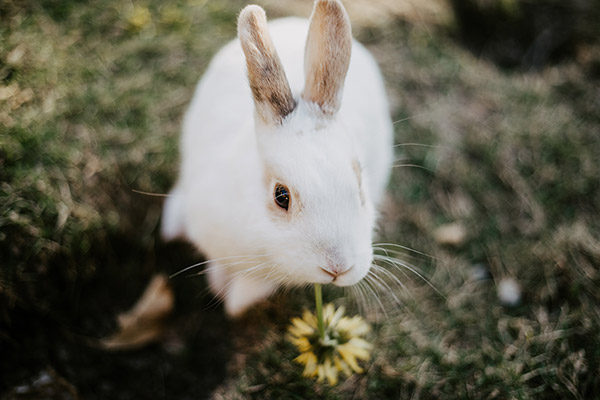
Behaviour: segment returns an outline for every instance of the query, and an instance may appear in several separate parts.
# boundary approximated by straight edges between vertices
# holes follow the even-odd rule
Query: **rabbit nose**
[[[350,266],[342,255],[340,251],[337,247],[332,246],[326,249],[325,256],[325,265],[321,267],[322,270],[334,278],[334,280],[339,276],[349,271],[353,266]]]

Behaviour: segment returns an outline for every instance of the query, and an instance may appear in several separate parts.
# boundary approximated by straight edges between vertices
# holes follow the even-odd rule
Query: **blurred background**
[[[355,375],[333,388],[302,378],[293,347],[283,337],[290,318],[313,306],[311,291],[293,289],[254,308],[239,320],[229,320],[207,291],[203,275],[171,279],[175,307],[158,321],[159,338],[149,345],[110,350],[100,340],[118,330],[117,315],[133,306],[154,274],[176,272],[203,259],[188,244],[160,242],[158,230],[162,200],[177,176],[179,127],[196,83],[215,52],[235,35],[236,16],[246,1],[180,0],[173,1],[1,0],[0,5],[0,399],[250,399],[254,398],[399,399],[511,398],[586,399],[600,398],[600,2],[593,0],[345,0],[355,36],[371,50],[383,69],[395,123],[396,160],[377,240],[411,249],[388,246],[390,253],[414,269],[388,267],[404,286],[392,279],[370,287],[369,297],[357,298],[347,291],[325,289],[325,298],[360,313],[372,323],[373,356],[363,375]],[[312,1],[260,1],[270,18],[291,15],[309,16]]]

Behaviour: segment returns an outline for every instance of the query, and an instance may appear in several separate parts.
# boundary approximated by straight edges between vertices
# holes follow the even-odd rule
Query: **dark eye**
[[[290,201],[290,196],[288,188],[286,186],[279,184],[278,183],[275,187],[274,194],[274,200],[277,205],[281,208],[287,210],[288,210]]]

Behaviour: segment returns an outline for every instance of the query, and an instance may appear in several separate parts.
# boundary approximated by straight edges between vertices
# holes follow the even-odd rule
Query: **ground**
[[[157,234],[163,197],[146,194],[166,194],[177,175],[178,139],[181,117],[211,56],[235,34],[235,20],[243,1],[107,2],[9,0],[0,5],[0,370],[0,397],[8,399],[67,398],[103,399],[158,398],[327,398],[436,398],[597,398],[600,388],[600,47],[576,31],[567,51],[535,63],[498,62],[493,46],[481,50],[470,40],[443,1],[431,2],[423,12],[399,10],[382,0],[360,15],[365,2],[348,1],[356,37],[368,46],[382,67],[392,105],[396,136],[396,163],[378,232],[380,244],[378,253],[399,258],[413,270],[382,263],[396,278],[384,274],[361,292],[326,289],[324,298],[365,316],[374,328],[369,338],[376,347],[363,375],[355,375],[334,388],[303,378],[292,346],[284,338],[289,319],[312,307],[311,290],[291,289],[258,306],[239,319],[231,321],[207,292],[204,276],[174,277],[175,308],[163,340],[140,349],[112,353],[99,348],[96,340],[115,332],[117,314],[133,305],[154,273],[173,273],[203,258],[186,243],[163,243]],[[310,1],[293,9],[290,3],[264,3],[270,17],[309,12]],[[514,290],[503,297],[497,291],[502,287]],[[499,2],[517,8],[518,1]]]

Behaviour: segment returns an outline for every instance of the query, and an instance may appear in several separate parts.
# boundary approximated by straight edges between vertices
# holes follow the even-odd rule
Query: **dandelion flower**
[[[322,307],[321,285],[315,285],[316,302],[317,310],[316,315],[308,311],[303,312],[302,318],[292,318],[288,331],[290,342],[296,346],[301,354],[294,360],[304,366],[303,376],[316,378],[320,382],[326,379],[331,386],[337,384],[340,371],[348,378],[353,372],[362,373],[363,369],[359,365],[358,360],[369,360],[372,345],[361,337],[369,332],[369,326],[360,316],[348,317],[344,316],[344,307],[335,308],[331,303]]]

